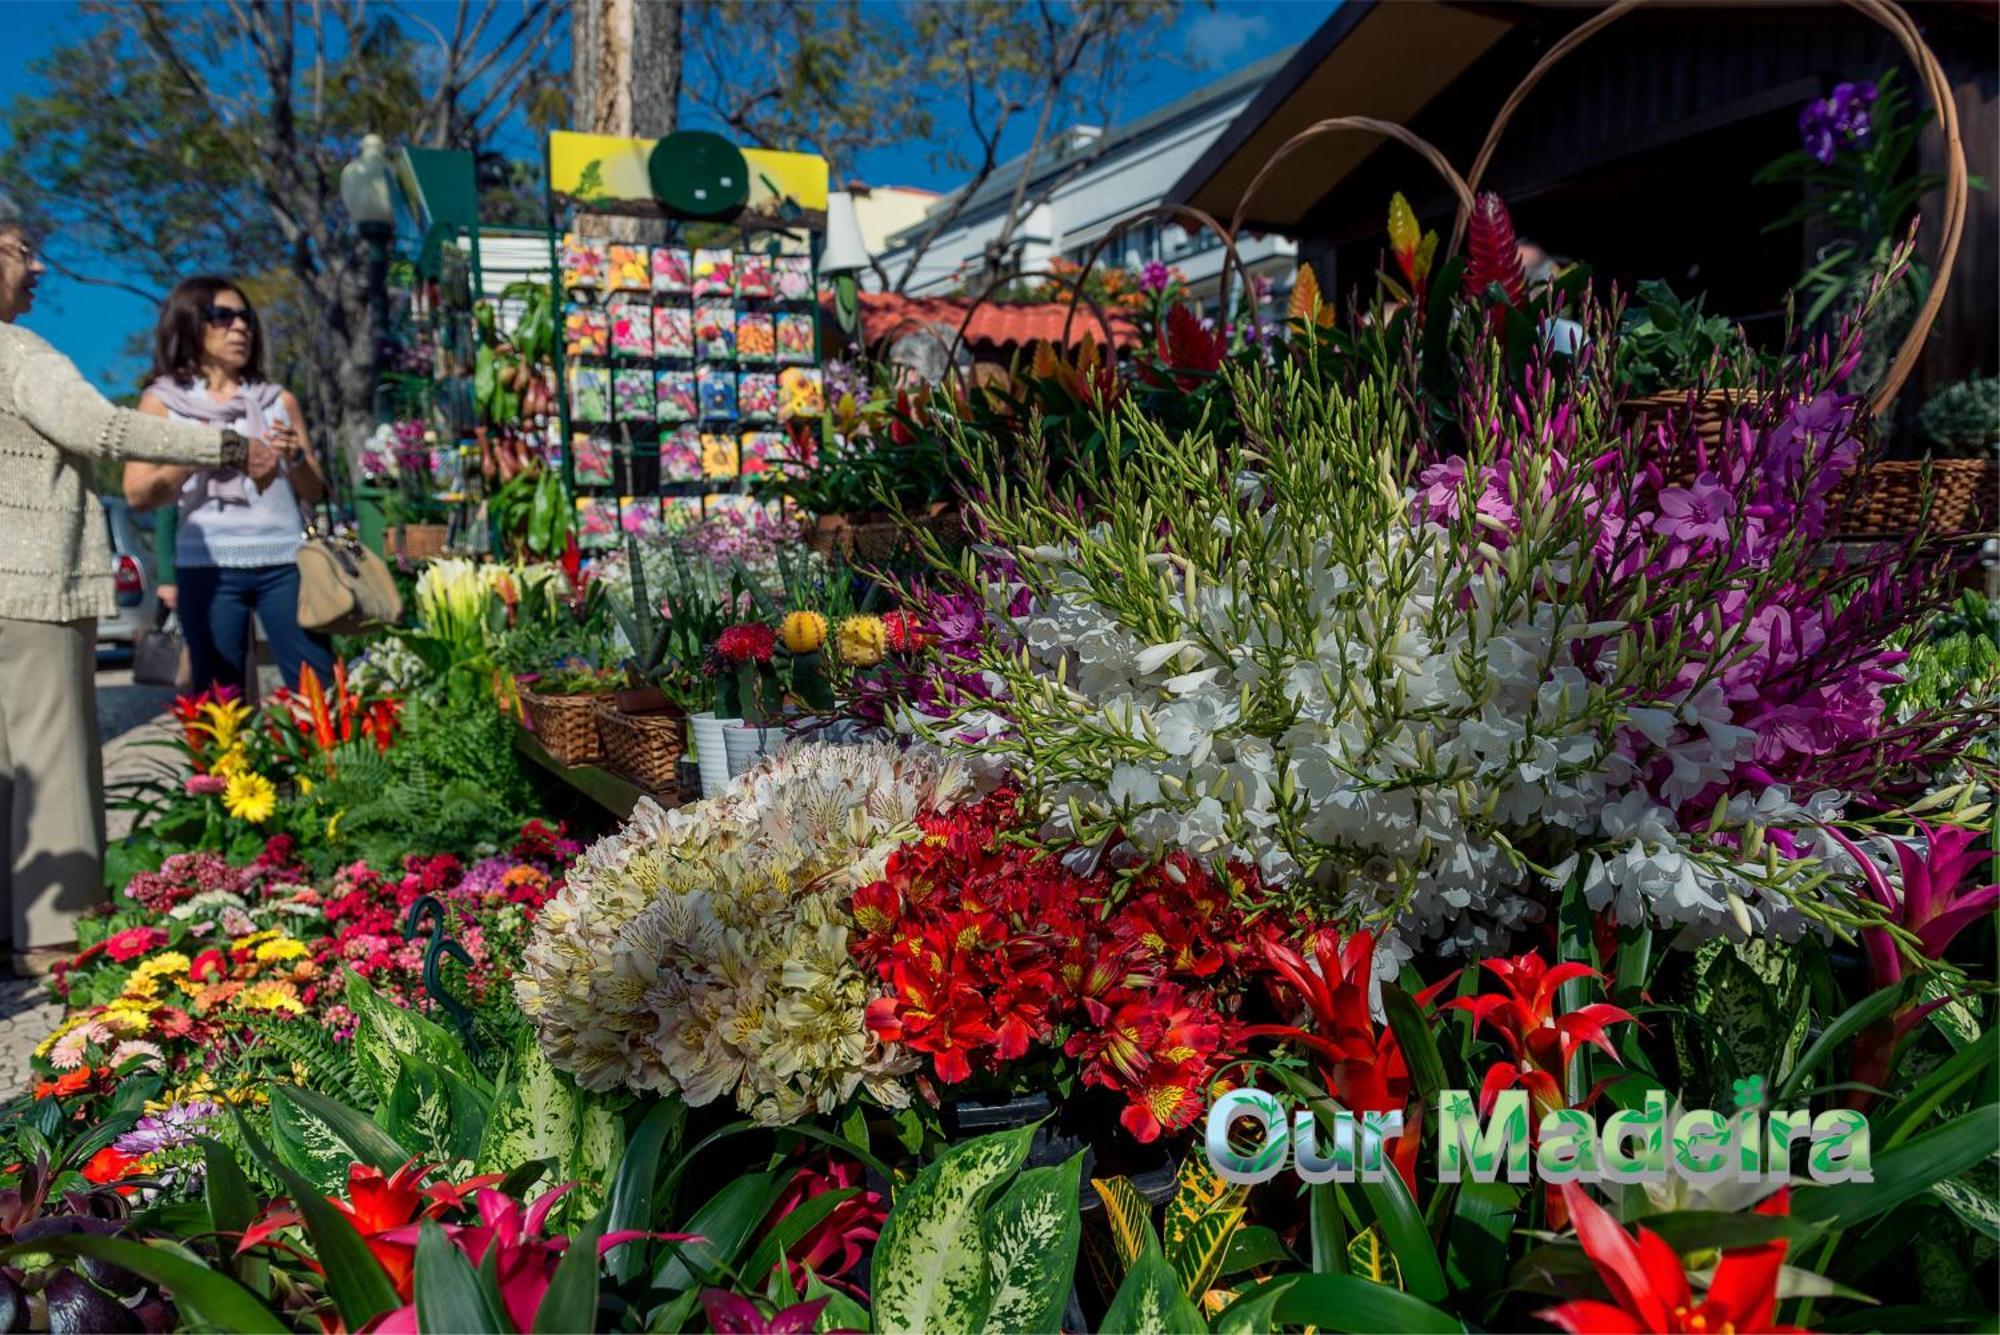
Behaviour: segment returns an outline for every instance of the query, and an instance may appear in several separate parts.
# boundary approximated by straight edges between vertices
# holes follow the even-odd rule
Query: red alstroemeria
[[[1560,1187],[1580,1242],[1614,1300],[1610,1303],[1587,1299],[1571,1300],[1536,1315],[1573,1335],[1644,1335],[1647,1331],[1675,1335],[1758,1335],[1763,1332],[1798,1332],[1800,1328],[1772,1324],[1777,1300],[1777,1286],[1787,1244],[1782,1238],[1749,1247],[1724,1250],[1702,1302],[1696,1303],[1681,1259],[1660,1236],[1641,1226],[1636,1241],[1582,1188],[1572,1183]],[[1767,1216],[1788,1215],[1788,1189],[1782,1189],[1756,1207],[1756,1213]]]
[[[1578,1046],[1588,1041],[1617,1061],[1619,1056],[1604,1031],[1609,1024],[1634,1021],[1629,1012],[1608,1003],[1591,1003],[1563,1015],[1554,1014],[1562,984],[1575,978],[1601,978],[1595,970],[1577,961],[1551,966],[1537,954],[1529,954],[1482,962],[1501,983],[1506,992],[1453,999],[1442,1009],[1465,1011],[1497,1032],[1514,1060],[1494,1064],[1482,1083],[1480,1110],[1488,1111],[1500,1091],[1519,1085],[1527,1089],[1538,1113],[1568,1106],[1562,1083]]]

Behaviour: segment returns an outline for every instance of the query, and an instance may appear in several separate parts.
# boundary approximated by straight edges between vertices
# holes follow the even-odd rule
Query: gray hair
[[[11,232],[24,233],[28,226],[25,216],[10,194],[4,190],[0,190],[0,233]]]

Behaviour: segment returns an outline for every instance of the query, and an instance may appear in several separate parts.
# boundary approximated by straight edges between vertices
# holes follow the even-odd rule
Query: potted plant
[[[613,601],[611,606],[631,653],[622,662],[624,685],[597,705],[600,731],[603,735],[605,751],[614,768],[653,792],[667,794],[677,791],[679,762],[686,749],[685,713],[659,684],[668,663],[675,625],[651,597],[637,541],[627,533],[626,552],[631,588],[630,608]]]
[[[623,680],[622,673],[585,664],[573,664],[542,673],[516,678],[519,697],[535,737],[558,762],[569,768],[595,764],[604,756],[595,705],[612,693]]]
[[[1644,419],[1658,420],[1670,413],[1692,413],[1697,435],[1710,447],[1720,441],[1731,411],[1739,405],[1756,401],[1757,360],[1741,327],[1722,316],[1704,312],[1704,296],[1682,301],[1665,281],[1649,280],[1637,284],[1634,304],[1627,308],[1617,347],[1617,373],[1628,394],[1621,407],[1626,420],[1642,429]]]

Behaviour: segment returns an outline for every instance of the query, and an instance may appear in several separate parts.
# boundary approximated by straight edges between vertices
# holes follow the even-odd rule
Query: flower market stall
[[[1042,345],[1001,384],[828,384],[835,448],[797,464],[796,487],[854,487],[903,520],[908,560],[809,547],[804,522],[749,505],[627,528],[626,496],[664,516],[657,485],[610,484],[617,544],[424,565],[406,624],[255,710],[223,695],[191,700],[115,871],[116,901],[57,980],[68,1014],[35,1053],[35,1088],[9,1108],[0,1319],[12,1329],[947,1331],[1939,1330],[1991,1325],[1996,1139],[1994,730],[2000,723],[2000,616],[1957,586],[1977,547],[1920,515],[1909,532],[1857,542],[1851,519],[1879,478],[1881,380],[1925,331],[1880,328],[1912,256],[1904,240],[1792,344],[1745,358],[1678,297],[1526,272],[1506,205],[1409,132],[1373,122],[1444,173],[1462,207],[1454,230],[1425,231],[1402,195],[1384,201],[1384,273],[1341,295],[1305,271],[1283,317],[1193,311],[1166,273],[1138,276],[1132,345]],[[623,772],[632,791],[607,815],[515,750],[524,718],[551,765]],[[926,460],[924,479],[862,486],[875,457]],[[933,481],[957,511],[955,537],[906,501]],[[649,186],[579,160],[608,200]]]

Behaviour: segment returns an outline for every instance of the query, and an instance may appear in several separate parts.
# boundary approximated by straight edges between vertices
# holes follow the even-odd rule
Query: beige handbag
[[[297,612],[298,623],[306,630],[338,635],[353,635],[399,622],[402,614],[402,599],[385,561],[354,538],[336,535],[332,523],[335,501],[331,466],[327,468],[325,503],[329,520],[322,530],[311,508],[301,506],[305,533],[296,559],[300,578]]]

